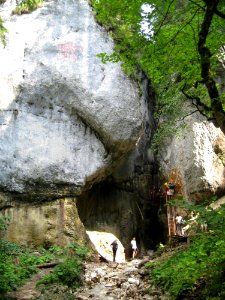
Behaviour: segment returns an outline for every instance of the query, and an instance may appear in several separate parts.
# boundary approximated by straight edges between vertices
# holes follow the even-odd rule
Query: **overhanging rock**
[[[21,195],[23,200],[45,199],[80,194],[87,183],[92,184],[107,176],[129,150],[133,148],[140,134],[142,118],[141,103],[137,85],[124,74],[119,64],[103,64],[97,54],[103,52],[112,53],[113,43],[102,28],[95,22],[91,9],[86,1],[79,0],[73,1],[45,1],[43,7],[29,14],[17,16],[10,14],[16,5],[16,1],[7,1],[1,5],[1,12],[7,32],[7,44],[5,48],[1,45],[0,54],[1,73],[0,78],[0,162],[1,166],[0,179],[0,187],[3,192],[13,192],[15,197]]]

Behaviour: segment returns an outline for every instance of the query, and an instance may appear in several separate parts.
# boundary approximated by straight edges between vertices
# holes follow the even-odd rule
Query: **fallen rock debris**
[[[126,300],[130,299],[139,300],[153,300],[157,299],[164,300],[170,299],[162,294],[156,287],[152,286],[150,288],[149,278],[149,274],[139,258],[131,261],[119,264],[115,263],[86,263],[85,268],[84,285],[75,292],[76,300],[83,300],[91,299],[102,300],[110,300],[121,299]]]

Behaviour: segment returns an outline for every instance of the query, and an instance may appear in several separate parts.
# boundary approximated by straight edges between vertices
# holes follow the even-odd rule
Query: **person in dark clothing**
[[[113,253],[113,262],[115,262],[116,254],[118,248],[118,244],[117,240],[114,240],[111,244],[112,249]]]

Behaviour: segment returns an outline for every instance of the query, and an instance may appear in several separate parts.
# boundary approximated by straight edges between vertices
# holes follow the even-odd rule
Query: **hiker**
[[[133,239],[131,241],[132,255],[133,260],[136,256],[138,252],[138,250],[136,240],[134,236]]]
[[[180,236],[183,236],[183,231],[184,219],[178,214],[177,214],[175,219],[176,221],[176,234]]]
[[[208,227],[207,223],[201,223],[200,226],[201,230],[207,232],[208,231]]]
[[[114,240],[111,244],[112,249],[113,253],[113,262],[115,262],[116,254],[118,248],[118,244],[117,240]]]

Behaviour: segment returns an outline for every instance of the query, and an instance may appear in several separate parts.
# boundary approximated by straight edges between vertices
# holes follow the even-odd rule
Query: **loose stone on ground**
[[[148,270],[144,266],[146,260],[136,259],[135,260],[127,261],[123,263],[101,262],[85,262],[84,282],[82,286],[75,291],[64,286],[56,285],[40,289],[36,287],[36,283],[40,278],[49,273],[51,269],[45,270],[40,270],[40,272],[32,277],[27,283],[16,291],[8,295],[10,300],[69,300],[67,299],[86,300],[90,299],[99,300],[117,300],[115,299],[127,300],[131,299],[136,300],[170,300],[167,296],[163,295],[159,289],[151,284]]]
[[[85,282],[83,286],[77,290],[76,294],[75,292],[76,299],[81,300],[91,299],[106,300],[124,299],[145,300],[162,299],[166,300],[167,298],[162,295],[160,291],[156,291],[155,289],[151,292],[149,281],[149,275],[145,268],[141,263],[140,259],[127,262],[121,264],[113,263],[87,263],[85,271]]]

